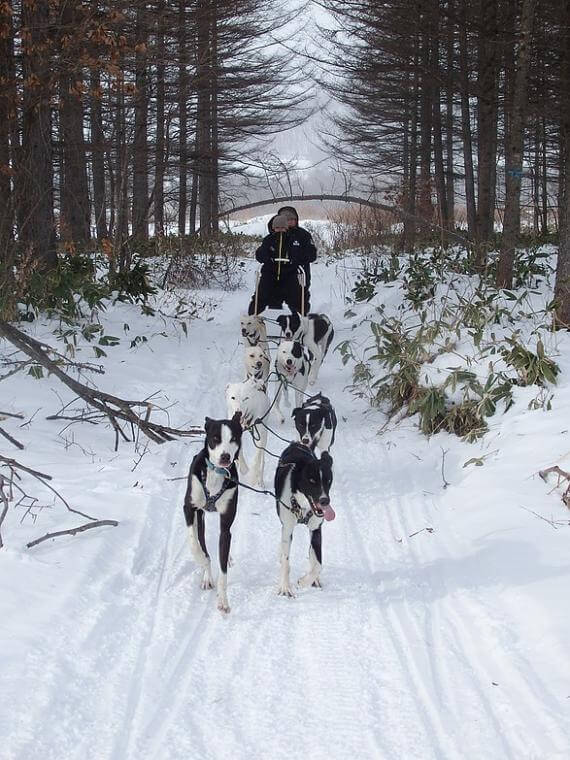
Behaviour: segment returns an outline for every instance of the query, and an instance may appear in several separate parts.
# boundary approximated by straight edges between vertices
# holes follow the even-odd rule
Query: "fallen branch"
[[[426,527],[424,528],[419,530],[413,533],[408,536],[410,538],[415,536],[423,532],[433,533],[435,529],[431,527]]]
[[[111,526],[116,527],[119,523],[114,520],[95,520],[97,521],[90,522],[76,528],[48,533],[41,537],[26,544],[26,548],[31,548],[39,544],[44,541],[64,535],[75,535],[78,533],[94,528],[105,526]]]
[[[404,219],[410,219],[433,228],[442,229],[441,225],[425,217],[407,212],[400,208],[368,199],[347,195],[323,194],[312,194],[310,195],[293,195],[270,198],[226,209],[217,213],[217,218],[230,215],[234,213],[262,206],[275,205],[298,201],[334,201],[355,204],[385,211],[393,214],[397,217]],[[446,230],[447,235],[469,246],[470,242],[465,236],[453,231]]]
[[[548,474],[553,472],[557,474],[558,476],[556,487],[560,486],[561,480],[568,480],[569,484],[561,498],[564,504],[568,507],[570,507],[570,474],[557,466],[553,466],[539,472],[540,477],[546,482]]]
[[[535,511],[527,508],[520,504],[520,508],[521,508],[530,513],[541,520],[549,524],[552,528],[556,530],[557,526],[556,521],[546,518],[541,515]]]
[[[0,426],[0,434],[8,440],[14,445],[21,450],[24,449],[24,445],[20,443],[17,439],[14,438],[2,428]]]
[[[52,480],[52,477],[48,475],[26,467],[15,460],[0,455],[0,464],[2,463],[9,468],[12,473],[16,474],[18,470],[28,473],[38,480],[56,496],[66,507],[68,511],[74,513],[91,520],[97,519],[76,509],[72,508],[63,496],[52,486],[47,481]],[[22,489],[18,489],[23,493]]]
[[[445,458],[448,451],[441,447],[442,451],[442,458],[441,471],[443,482],[443,489],[445,489],[451,484],[446,480],[444,471],[445,463]]]
[[[188,430],[177,429],[151,422],[149,418],[154,405],[149,402],[126,400],[87,386],[66,374],[56,362],[52,360],[39,342],[7,322],[0,321],[0,336],[4,337],[20,350],[46,369],[60,380],[77,395],[108,418],[115,432],[115,450],[117,450],[120,438],[126,441],[134,440],[134,428],[137,428],[153,441],[159,443],[171,440],[178,436],[190,436],[203,434],[202,427],[194,427]],[[119,422],[125,422],[131,425],[132,440],[124,431]],[[144,408],[144,416],[139,416],[135,409]]]
[[[2,525],[7,513],[9,504],[9,495],[5,493],[5,486],[6,480],[0,473],[0,501],[2,504],[2,512],[0,516],[0,548],[4,547],[2,538],[1,529]]]

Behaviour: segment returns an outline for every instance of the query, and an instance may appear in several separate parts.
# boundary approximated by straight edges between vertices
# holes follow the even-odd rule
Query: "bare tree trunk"
[[[547,153],[547,137],[546,120],[544,114],[541,119],[542,133],[541,160],[541,180],[540,184],[541,188],[541,234],[546,237],[548,234],[549,225],[548,224],[549,207],[548,192],[548,176]]]
[[[193,148],[194,159],[191,177],[192,184],[191,189],[190,209],[189,220],[189,232],[192,236],[196,232],[197,220],[198,192],[199,179],[198,172],[198,166],[196,157],[197,151],[195,140]]]
[[[210,67],[211,59],[210,36],[210,13],[209,0],[201,0],[198,4],[197,29],[197,74],[196,78],[197,92],[196,135],[196,159],[198,171],[198,199],[200,234],[204,237],[210,236],[211,230],[211,154],[212,150],[211,139],[211,102]]]
[[[433,213],[431,194],[431,171],[432,137],[434,91],[430,77],[432,59],[430,54],[431,50],[431,35],[428,30],[432,27],[425,15],[423,21],[425,28],[421,40],[421,69],[423,73],[421,80],[420,101],[420,115],[419,130],[420,134],[419,155],[420,175],[419,180],[420,184],[419,191],[419,213],[422,218],[431,220]],[[423,224],[422,234],[426,233],[428,228]]]
[[[534,125],[533,165],[532,174],[532,191],[533,213],[533,230],[535,235],[538,235],[540,230],[540,145],[539,124],[537,120]]]
[[[59,111],[59,122],[61,139],[62,163],[60,197],[60,233],[62,240],[82,244],[90,239],[90,213],[86,153],[83,129],[83,110],[81,84],[77,75],[73,78],[64,68],[59,80],[61,107]],[[69,5],[65,8],[63,16],[65,25],[73,28],[73,14]]]
[[[417,100],[419,85],[419,70],[418,38],[416,34],[414,41],[415,51],[413,66],[413,84],[409,95],[406,99],[406,106],[408,114],[409,136],[408,160],[406,164],[402,203],[403,211],[410,215],[405,217],[403,223],[403,231],[401,243],[401,248],[404,252],[413,251],[415,246],[417,225],[415,220],[416,208],[418,148],[418,111]]]
[[[116,200],[115,259],[118,259],[119,268],[121,272],[130,269],[130,255],[125,244],[129,234],[129,205],[128,201],[129,179],[129,167],[126,122],[124,82],[121,78],[118,83],[118,90],[116,104],[117,112],[116,121],[117,165],[115,174],[116,180],[115,184]]]
[[[136,89],[134,110],[135,114],[133,150],[133,190],[132,215],[133,237],[140,240],[148,240],[148,211],[149,189],[148,163],[148,90],[147,53],[147,29],[145,15],[146,4],[138,6],[136,18],[135,75],[135,85]]]
[[[187,195],[188,160],[187,137],[188,85],[187,54],[188,35],[186,29],[187,23],[185,10],[186,6],[186,0],[179,0],[178,11],[179,26],[178,31],[178,42],[180,63],[179,67],[178,88],[179,155],[178,233],[182,238],[186,233]]]
[[[478,52],[478,83],[477,87],[478,103],[477,119],[478,123],[477,135],[478,145],[478,170],[477,179],[478,193],[477,216],[477,238],[478,246],[476,260],[476,268],[483,269],[486,265],[487,245],[494,233],[495,182],[496,178],[497,111],[497,0],[481,0],[480,11],[481,35]]]
[[[211,125],[210,130],[211,152],[210,173],[211,177],[210,182],[211,233],[216,234],[219,230],[219,151],[218,128],[218,32],[217,28],[218,22],[218,11],[217,0],[212,0],[211,25],[211,53],[210,76],[211,99],[210,103],[211,113],[210,119]]]
[[[506,158],[506,194],[502,241],[497,272],[497,287],[511,287],[515,249],[520,230],[520,196],[526,115],[528,98],[528,74],[531,50],[531,42],[536,4],[536,0],[523,0],[520,28],[520,40],[516,58],[516,71],[513,96],[513,109],[508,136]]]
[[[432,89],[433,97],[432,124],[433,128],[432,133],[433,141],[435,185],[437,197],[438,213],[438,222],[440,226],[440,236],[442,247],[446,248],[449,242],[444,232],[448,227],[447,199],[443,153],[443,134],[441,112],[441,88],[437,83]],[[440,45],[439,30],[440,25],[439,0],[437,0],[434,11],[436,15],[433,23],[434,33],[431,42],[431,59],[434,70],[434,77],[436,82],[441,81],[441,70],[439,66]]]
[[[560,236],[555,287],[555,300],[556,304],[555,321],[556,325],[570,330],[570,168],[567,157],[566,164],[564,191],[564,200],[562,210],[562,216],[560,220]],[[566,113],[567,123],[565,129],[565,136],[566,144],[570,146],[570,113]],[[567,149],[566,156],[570,155]]]
[[[471,108],[469,104],[469,97],[471,93],[471,88],[469,82],[469,52],[467,44],[467,19],[465,6],[462,2],[459,38],[459,65],[461,84],[461,137],[463,145],[463,165],[465,169],[465,204],[467,212],[467,229],[470,240],[475,240],[477,236],[477,211],[475,205],[475,174],[473,170],[473,139],[471,133]]]
[[[448,223],[448,229],[455,229],[455,202],[454,159],[454,89],[453,72],[455,68],[455,36],[453,20],[455,13],[455,5],[454,0],[447,0],[447,10],[449,21],[447,29],[446,63],[448,71],[446,87],[445,147],[446,159],[446,188]]]
[[[17,107],[15,87],[7,83],[13,83],[14,60],[13,55],[13,29],[11,3],[0,4],[0,81],[5,83],[0,89],[0,270],[5,265],[5,273],[12,258],[8,256],[13,234],[14,216],[14,204],[11,176],[14,168],[13,157],[14,147],[9,144]]]
[[[566,34],[562,42],[560,89],[561,103],[560,172],[561,180],[559,213],[560,211],[560,238],[555,286],[555,299],[556,303],[555,324],[570,330],[570,35]],[[570,18],[570,0],[566,0],[562,4],[566,18]]]
[[[93,204],[97,238],[100,240],[108,236],[106,216],[105,172],[104,159],[104,137],[102,115],[102,101],[103,93],[101,88],[100,75],[97,70],[92,70],[90,77],[91,92],[90,99],[91,160],[93,189]]]
[[[20,237],[32,254],[39,267],[43,269],[55,266],[57,259],[55,225],[54,221],[52,147],[50,93],[50,66],[48,41],[50,33],[49,0],[37,0],[34,4],[22,3],[22,66],[26,84],[23,95],[21,159],[19,163],[18,182],[18,201],[22,206]]]
[[[165,61],[166,54],[165,43],[165,22],[164,18],[165,8],[165,0],[157,0],[156,6],[157,22],[157,31],[156,54],[157,58],[156,75],[156,135],[154,189],[154,201],[153,206],[154,214],[155,235],[164,235],[165,228],[164,219],[164,186],[165,164],[165,74],[166,70]]]

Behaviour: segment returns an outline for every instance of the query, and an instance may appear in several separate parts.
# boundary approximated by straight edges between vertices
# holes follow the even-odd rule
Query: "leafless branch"
[[[31,548],[49,539],[52,539],[64,535],[75,535],[78,533],[94,528],[105,526],[111,526],[116,527],[119,523],[114,520],[97,520],[85,524],[76,528],[48,533],[41,537],[26,544],[27,548]]]
[[[570,507],[570,474],[557,466],[553,466],[539,472],[540,477],[546,482],[548,474],[553,472],[557,474],[558,477],[556,487],[560,486],[561,480],[565,480],[569,481],[569,485],[564,492],[561,497],[564,504],[568,507]]]
[[[0,434],[8,440],[19,449],[24,449],[24,445],[22,444],[8,433],[1,427],[0,428]]]
[[[33,338],[7,322],[0,321],[0,334],[23,352],[58,378],[78,396],[107,417],[115,432],[115,449],[117,449],[120,437],[126,441],[134,440],[125,433],[119,422],[126,422],[131,428],[131,434],[136,427],[154,442],[161,443],[170,440],[177,436],[187,436],[200,435],[203,431],[201,427],[194,427],[187,430],[177,429],[151,422],[149,417],[154,405],[148,402],[126,400],[89,387],[66,374],[56,362],[51,359],[40,343]],[[144,409],[144,417],[137,414],[136,408]]]

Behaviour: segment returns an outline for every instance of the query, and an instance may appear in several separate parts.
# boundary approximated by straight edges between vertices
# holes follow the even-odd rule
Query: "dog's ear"
[[[277,322],[283,331],[285,329],[286,321],[287,318],[286,315],[279,315],[281,316],[277,317]]]
[[[239,411],[236,411],[231,419],[231,422],[240,426],[240,428],[242,427],[241,422],[242,416],[242,412],[238,410]]]
[[[206,433],[208,433],[208,430],[210,426],[213,421],[211,418],[207,417],[205,417],[204,430],[205,428]]]
[[[297,413],[302,411],[303,410],[299,407],[297,407],[292,410],[291,417],[294,418],[296,414]]]

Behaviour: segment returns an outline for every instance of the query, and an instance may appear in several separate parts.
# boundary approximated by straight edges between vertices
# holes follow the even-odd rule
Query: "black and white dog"
[[[231,539],[231,527],[235,519],[237,508],[238,486],[237,468],[235,462],[241,448],[242,428],[240,422],[241,415],[238,411],[231,419],[214,420],[206,417],[205,422],[206,437],[203,449],[193,458],[188,477],[188,482],[184,503],[184,513],[193,555],[198,564],[204,569],[200,586],[204,589],[210,589],[214,587],[211,569],[211,561],[205,544],[205,524],[204,511],[217,512],[220,516],[219,556],[220,570],[217,585],[217,605],[219,610],[226,613],[230,611],[227,596],[227,570]]]
[[[313,450],[317,448],[322,452],[328,452],[334,442],[337,420],[335,412],[329,399],[319,393],[305,400],[302,406],[293,409],[292,416],[301,442]]]
[[[330,319],[324,314],[311,313],[305,317],[297,313],[278,316],[277,321],[281,328],[284,337],[288,340],[301,341],[309,350],[313,356],[309,378],[309,384],[313,385],[316,381],[320,367],[334,337],[334,330]]]
[[[288,388],[290,384],[295,390],[295,406],[301,406],[303,399],[303,395],[307,386],[312,357],[307,348],[297,341],[281,341],[278,347],[275,362],[275,368],[279,382],[275,400],[275,409],[283,423],[284,419],[279,403],[282,392],[285,397],[286,405],[289,406]]]
[[[322,566],[322,544],[321,527],[324,520],[334,520],[335,513],[330,503],[329,493],[333,478],[332,469],[332,459],[328,453],[324,452],[319,460],[308,447],[296,442],[290,444],[282,453],[276,470],[275,483],[276,507],[282,525],[281,538],[281,568],[278,595],[294,597],[290,584],[290,567],[289,558],[294,528],[299,523],[307,525],[310,532],[309,571],[299,579],[298,585],[302,587],[312,586],[320,587],[319,578]]]
[[[265,322],[262,316],[256,315],[242,315],[240,319],[241,335],[251,347],[260,343],[266,346],[267,342],[267,335]]]

